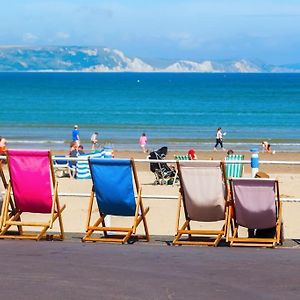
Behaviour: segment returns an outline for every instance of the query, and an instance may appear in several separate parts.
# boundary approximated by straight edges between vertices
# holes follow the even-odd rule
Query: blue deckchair
[[[145,231],[145,235],[136,238],[144,238],[149,242],[149,235],[145,215],[149,212],[149,207],[144,209],[141,194],[141,188],[139,185],[135,166],[133,160],[105,159],[93,158],[89,158],[89,164],[91,172],[93,184],[88,211],[88,217],[86,229],[86,234],[83,238],[83,241],[93,241],[116,242],[126,243],[132,235],[134,235],[137,227],[142,220],[143,222]],[[109,227],[105,225],[105,216],[112,216],[133,217],[133,223],[132,227]],[[95,196],[100,214],[100,216],[92,226],[90,226],[93,203]],[[92,237],[93,231],[102,231],[104,235],[101,237]],[[137,201],[135,197],[133,178],[135,183],[135,187],[137,192]],[[122,232],[122,235],[110,235],[114,232]]]
[[[243,164],[239,163],[226,163],[226,161],[240,161],[244,160],[244,155],[238,154],[232,154],[225,157],[225,165],[226,177],[227,179],[232,178],[241,178],[243,174]]]

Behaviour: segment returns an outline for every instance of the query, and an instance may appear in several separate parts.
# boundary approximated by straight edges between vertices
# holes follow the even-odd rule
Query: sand
[[[149,163],[136,163],[140,182],[142,189],[142,194],[145,196],[144,201],[145,205],[150,207],[150,211],[148,215],[149,230],[151,235],[174,235],[175,230],[177,203],[177,199],[179,188],[177,184],[173,186],[167,186],[153,185],[155,179],[154,174],[149,171]],[[279,180],[281,197],[289,201],[283,203],[284,233],[286,238],[300,238],[300,228],[299,224],[300,206],[300,202],[291,202],[295,199],[300,198],[300,166],[292,165],[270,165],[260,164],[260,170],[266,172]],[[65,203],[67,207],[63,214],[65,232],[78,232],[84,234],[89,196],[91,189],[91,180],[78,180],[71,178],[59,178],[59,193],[71,193],[75,195],[71,196],[60,196],[61,203]],[[300,153],[280,153],[272,154],[264,153],[259,155],[261,160],[292,161],[300,161]],[[115,151],[115,158],[128,158],[143,159],[147,157],[143,152],[122,151]],[[197,152],[198,159],[223,159],[226,153],[222,151],[215,152],[212,151],[208,152]],[[112,218],[110,221],[113,226],[130,222],[128,219],[120,221],[118,218]],[[251,171],[250,166],[246,165],[244,172],[244,176],[250,176]],[[180,152],[170,152],[166,159],[173,159],[175,154],[187,154]],[[246,160],[250,159],[252,153],[244,153]],[[174,197],[171,199],[162,199],[158,196],[163,196]],[[98,215],[97,208],[94,206],[94,218]],[[214,229],[221,225],[217,223],[211,225]],[[155,199],[147,198],[150,196],[155,196]],[[59,152],[59,154],[67,154],[65,153]],[[57,230],[56,226],[53,231]],[[204,226],[200,223],[200,227]],[[142,228],[139,228],[140,233]]]

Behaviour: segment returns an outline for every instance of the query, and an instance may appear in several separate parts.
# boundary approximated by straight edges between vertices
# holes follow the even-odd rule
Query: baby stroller
[[[178,180],[177,174],[175,169],[174,167],[170,167],[164,162],[156,162],[154,163],[150,163],[150,169],[154,174],[156,179],[154,183],[154,184],[158,184],[162,185],[167,184],[172,184]],[[168,147],[162,147],[156,151],[150,152],[149,157],[149,159],[162,160],[166,157],[168,151]]]

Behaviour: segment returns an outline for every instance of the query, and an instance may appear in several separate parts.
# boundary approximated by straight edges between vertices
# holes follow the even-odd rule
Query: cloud
[[[55,36],[56,39],[65,40],[70,38],[70,35],[68,33],[64,32],[57,32]]]
[[[63,43],[64,44],[68,42],[66,41],[70,41],[70,34],[66,32],[61,31],[55,32],[49,33],[49,36],[46,40],[45,38],[46,44],[52,45],[50,44],[55,44],[59,45]]]
[[[186,49],[195,49],[199,48],[202,44],[202,42],[200,38],[196,38],[193,34],[186,32],[179,32],[177,33],[173,33],[169,36],[169,40],[170,40],[176,43],[179,47],[179,48]]]
[[[24,33],[22,37],[22,40],[26,42],[35,42],[38,38],[37,36],[29,32],[25,33]]]
[[[116,8],[116,4],[112,4],[107,7],[104,6],[106,5],[97,4],[95,5],[89,4],[85,5],[81,5],[76,8],[78,9],[75,9],[75,12],[79,14],[80,16],[84,16],[83,15],[89,18],[96,16],[97,18],[102,17],[112,18],[114,14],[114,9]]]

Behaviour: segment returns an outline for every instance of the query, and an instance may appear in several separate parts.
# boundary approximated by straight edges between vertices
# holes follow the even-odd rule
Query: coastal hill
[[[244,59],[225,61],[212,61],[208,60],[202,61],[190,61],[186,60],[172,61],[165,61],[163,66],[154,62],[148,63],[139,58],[131,58],[125,55],[122,51],[114,49],[97,47],[61,46],[42,47],[10,46],[2,46],[0,49],[0,72],[24,72],[28,71],[33,72],[192,72],[215,73],[267,73],[300,72],[300,65],[275,66],[252,62]]]

